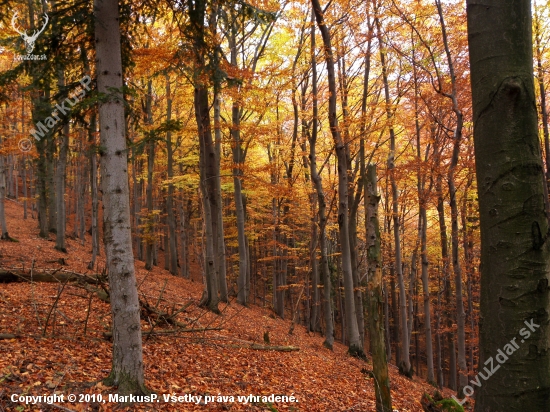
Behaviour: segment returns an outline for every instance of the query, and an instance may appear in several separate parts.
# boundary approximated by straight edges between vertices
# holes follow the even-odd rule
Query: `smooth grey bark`
[[[181,250],[180,272],[180,276],[184,278],[188,279],[190,275],[189,272],[189,266],[188,239],[187,232],[188,234],[188,225],[189,225],[184,206],[185,202],[182,190],[181,196],[178,207],[179,214],[180,242],[179,242]],[[192,209],[191,208],[191,199],[188,199],[188,210]]]
[[[216,191],[215,181],[219,176],[219,160],[216,155],[215,146],[212,136],[210,120],[208,88],[204,78],[206,71],[206,53],[207,49],[205,28],[206,6],[206,0],[188,0],[187,5],[190,27],[192,34],[192,50],[194,57],[194,74],[193,78],[195,118],[198,129],[200,165],[200,186],[204,218],[205,246],[204,250],[205,260],[205,269],[206,289],[200,304],[219,314],[219,285],[214,244],[214,236],[217,236],[217,227],[214,221],[213,211],[217,211],[216,203],[218,199]]]
[[[437,175],[435,187],[437,198],[437,207],[440,235],[440,241],[442,261],[442,265],[443,285],[442,285],[445,302],[443,312],[445,316],[445,322],[447,331],[446,334],[449,352],[449,382],[448,386],[453,390],[457,390],[456,371],[456,351],[453,327],[453,317],[451,309],[452,288],[451,287],[449,268],[448,238],[445,217],[444,202],[442,188],[442,175]],[[439,163],[439,154],[435,164]]]
[[[216,263],[217,277],[220,299],[223,302],[229,303],[229,293],[227,283],[227,276],[226,253],[223,218],[223,200],[221,188],[221,174],[220,170],[222,133],[221,132],[221,114],[220,101],[221,79],[216,72],[220,70],[221,53],[219,44],[215,44],[214,49],[212,54],[213,58],[210,63],[214,69],[214,74],[212,77],[214,96],[213,96],[215,156],[214,163],[215,173],[212,184],[214,192],[215,200],[212,204],[215,258]],[[219,17],[221,10],[222,2],[214,1],[211,5],[208,17],[208,23],[211,39],[217,39],[217,33]]]
[[[1,155],[0,158],[0,228],[1,230],[0,239],[10,239],[8,232],[5,214],[5,210],[6,186],[6,171],[5,162],[6,160],[4,155]]]
[[[57,229],[57,199],[55,165],[56,144],[54,136],[51,136],[46,143],[46,182],[48,194],[47,199],[48,227],[48,232],[56,233]]]
[[[316,147],[319,123],[318,120],[318,83],[316,53],[315,28],[314,14],[312,14],[311,31],[310,39],[311,43],[312,89],[312,125],[311,134],[309,138],[309,159],[311,179],[315,189],[318,205],[319,227],[319,244],[321,260],[320,261],[321,275],[323,286],[323,299],[322,306],[325,325],[325,337],[324,346],[332,350],[334,342],[334,329],[332,307],[332,285],[328,263],[326,230],[327,222],[327,208],[324,190],[323,191],[322,180],[317,167],[317,162]]]
[[[447,179],[449,190],[449,202],[451,210],[451,245],[452,263],[455,280],[455,288],[457,319],[457,344],[458,376],[459,380],[458,385],[458,393],[461,397],[463,388],[468,384],[468,372],[466,360],[465,329],[465,323],[466,315],[464,309],[462,286],[462,269],[459,256],[459,246],[458,207],[456,197],[455,171],[457,167],[462,137],[463,115],[459,107],[456,75],[448,41],[446,25],[440,0],[435,0],[441,27],[443,42],[451,83],[451,93],[443,92],[443,88],[440,84],[439,93],[451,100],[451,108],[456,117],[456,121],[453,133],[453,149],[450,163],[447,175]]]
[[[431,311],[429,281],[429,262],[427,254],[427,211],[426,206],[429,189],[426,189],[426,179],[422,173],[421,164],[421,127],[419,117],[419,90],[416,55],[416,50],[413,45],[412,55],[415,99],[414,98],[415,118],[416,148],[416,154],[419,165],[417,172],[417,185],[419,212],[418,236],[420,245],[421,275],[423,294],[423,301],[424,323],[426,346],[427,370],[427,381],[435,385],[435,380],[433,356],[432,327],[431,329]],[[429,153],[429,145],[426,151],[426,161]],[[414,45],[414,35],[412,41]]]
[[[550,364],[548,323],[550,307],[549,284],[550,249],[548,239],[549,230],[543,168],[539,143],[536,100],[534,88],[533,65],[531,0],[467,0],[467,15],[473,108],[474,138],[481,238],[480,365],[487,365],[513,339],[520,339],[518,347],[491,377],[477,390],[475,412],[518,411],[550,411]]]
[[[344,283],[346,322],[350,354],[360,357],[365,357],[358,328],[355,302],[349,235],[348,178],[347,169],[346,146],[341,136],[337,116],[337,96],[334,61],[330,32],[324,21],[323,11],[318,0],[311,0],[316,19],[323,41],[329,88],[329,123],[337,157],[338,177],[338,199],[339,203],[338,212],[339,238],[340,238],[342,271]]]
[[[156,242],[155,227],[155,222],[156,218],[153,213],[153,178],[155,151],[155,143],[152,138],[147,144],[147,184],[146,189],[147,219],[147,226],[145,244],[146,244],[145,263],[145,268],[150,271],[156,263],[154,256],[154,250]],[[152,80],[148,80],[147,87],[147,91],[145,107],[146,111],[146,124],[153,125],[152,110]]]
[[[351,262],[357,322],[361,343],[361,347],[364,347],[365,337],[365,324],[363,302],[363,296],[360,279],[357,254],[357,216],[364,185],[359,182],[354,186],[355,177],[357,174],[357,167],[353,171],[350,150],[350,144],[346,144],[345,147],[348,179],[349,231],[350,256]],[[346,62],[346,53],[340,34],[337,38],[337,44],[336,46],[339,58],[337,60],[340,96],[342,112],[342,122],[344,126],[342,131],[344,142],[351,142],[349,130],[350,119],[348,98],[349,88],[349,83]],[[363,95],[366,94],[368,87],[368,81],[364,84]],[[371,53],[369,48],[367,53]]]
[[[472,207],[472,201],[469,197],[474,177],[472,173],[468,178],[465,187],[461,215],[463,234],[463,242],[465,269],[467,277],[468,310],[467,314],[470,325],[469,353],[468,366],[472,376],[474,373],[474,354],[476,342],[475,337],[476,328],[475,325],[477,317],[474,312],[473,305],[472,277],[474,270],[474,257],[473,229],[472,227],[476,219],[471,215]]]
[[[125,134],[124,102],[122,93],[123,81],[118,2],[114,0],[94,0],[94,6],[96,55],[98,91],[108,98],[99,103],[99,117],[102,154],[101,158],[102,176],[104,236],[110,291],[111,308],[113,327],[113,348],[112,369],[109,377],[105,380],[106,384],[118,386],[117,392],[121,394],[144,394],[148,392],[144,384],[144,372],[139,302],[132,249],[128,177],[128,157]]]
[[[100,241],[99,243],[99,228],[98,224],[99,218],[98,182],[96,145],[95,143],[96,139],[95,135],[97,127],[97,122],[96,115],[92,114],[90,125],[88,131],[88,139],[91,144],[90,151],[90,183],[92,207],[91,222],[92,254],[91,260],[88,265],[89,270],[95,267],[97,257],[99,254]]]
[[[217,198],[214,218],[216,219],[215,247],[218,275],[218,284],[221,302],[229,302],[229,295],[227,283],[227,278],[226,257],[223,218],[223,201],[221,189],[220,163],[221,157],[221,120],[220,97],[219,92],[217,89],[214,94],[214,127],[216,162],[217,173],[214,184],[215,186],[215,194]]]
[[[377,27],[377,35],[380,51],[380,57],[385,98],[386,114],[390,138],[390,150],[388,155],[387,166],[390,179],[391,189],[392,195],[391,195],[395,257],[395,269],[397,276],[399,291],[399,311],[401,338],[401,358],[398,364],[400,373],[406,376],[411,377],[413,373],[409,355],[410,343],[408,331],[406,293],[403,271],[401,246],[400,221],[398,210],[399,206],[398,201],[398,189],[394,171],[395,167],[394,160],[396,147],[395,138],[395,132],[393,126],[393,112],[391,108],[391,103],[384,46],[384,42],[382,38],[380,19],[377,16],[375,20]]]
[[[174,186],[172,182],[173,174],[173,154],[172,135],[171,131],[167,131],[166,136],[167,158],[167,176],[169,181],[166,200],[168,235],[168,250],[164,250],[169,256],[168,266],[169,270],[172,275],[177,275],[177,262],[178,260],[176,238],[176,225],[174,209]],[[167,106],[166,110],[167,116],[166,121],[171,122],[172,110],[172,98],[170,84],[170,78],[168,74],[166,74],[166,90]]]
[[[378,218],[378,206],[380,199],[377,189],[376,165],[369,165],[366,172],[364,153],[362,153],[361,166],[365,191],[364,203],[366,216],[365,221],[365,226],[368,266],[367,306],[369,319],[368,326],[373,365],[373,375],[375,382],[376,412],[389,412],[393,411],[391,403],[390,383],[384,338],[384,321],[383,317],[384,309],[384,299],[382,291],[382,278],[379,223]]]
[[[66,206],[65,199],[66,173],[67,160],[69,140],[69,125],[67,122],[63,127],[60,134],[60,144],[59,151],[56,174],[56,214],[57,218],[56,223],[56,242],[55,249],[66,253],[65,234],[66,236]],[[58,86],[63,87],[65,84],[65,78],[63,69],[59,69],[58,78]]]
[[[23,200],[23,206],[24,212],[23,219],[27,220],[28,214],[27,210],[28,208],[28,192],[27,171],[27,155],[25,154],[24,153],[21,162],[22,173],[23,195],[24,199]]]
[[[23,219],[27,220],[28,214],[27,210],[28,206],[28,202],[27,199],[28,195],[27,180],[27,154],[23,153],[20,166],[22,170],[23,199],[23,204],[24,214]],[[21,127],[22,135],[25,135],[25,124],[26,120],[25,113],[25,97],[23,91],[21,94],[22,101],[21,116]]]

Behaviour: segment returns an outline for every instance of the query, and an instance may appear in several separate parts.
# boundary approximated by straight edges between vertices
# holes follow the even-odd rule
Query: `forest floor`
[[[324,348],[322,336],[308,332],[298,324],[290,335],[291,321],[275,319],[271,310],[255,306],[245,308],[233,302],[220,305],[221,315],[212,314],[197,307],[203,284],[172,276],[157,266],[151,271],[144,270],[144,262],[136,261],[136,272],[141,300],[148,303],[153,310],[148,319],[142,320],[142,330],[150,330],[155,321],[154,313],[176,314],[169,321],[177,320],[177,325],[158,324],[153,329],[164,334],[145,335],[143,344],[146,385],[159,397],[158,402],[126,404],[109,402],[114,391],[100,382],[109,374],[111,362],[111,342],[103,335],[110,330],[110,308],[92,289],[96,286],[79,283],[50,283],[25,281],[0,284],[0,334],[17,334],[15,339],[0,339],[0,411],[113,411],[117,410],[156,411],[375,411],[374,381],[364,370],[372,370],[372,364],[348,356],[344,345],[335,342],[334,352]],[[78,239],[67,239],[67,254],[54,250],[53,234],[50,240],[38,238],[37,219],[23,220],[22,206],[8,199],[6,209],[9,232],[18,242],[0,241],[0,270],[22,271],[38,273],[48,269],[92,275],[87,268],[91,249],[89,237],[83,246]],[[399,375],[396,367],[390,365],[393,409],[400,412],[422,411],[420,400],[424,391],[433,394],[435,389],[417,377],[411,380]],[[271,402],[269,398],[256,398],[256,402],[239,400],[238,396],[269,396],[288,396],[287,402]],[[34,399],[26,404],[20,396],[54,395],[63,395],[52,406],[47,403],[53,399]],[[288,352],[276,350],[280,346],[292,346],[300,350]],[[68,394],[75,394],[80,402],[69,402]],[[181,396],[179,400],[163,398],[168,395]],[[269,335],[269,346],[263,338],[267,331]],[[104,259],[99,257],[99,268],[104,267]]]

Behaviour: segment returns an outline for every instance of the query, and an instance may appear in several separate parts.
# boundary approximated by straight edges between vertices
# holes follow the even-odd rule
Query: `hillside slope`
[[[159,319],[158,313],[177,314],[155,325],[154,331],[165,333],[144,336],[144,356],[147,386],[159,396],[159,402],[137,404],[126,406],[108,402],[113,390],[99,383],[110,371],[111,344],[103,335],[110,330],[110,308],[93,290],[97,285],[27,282],[0,283],[0,334],[16,334],[16,339],[0,339],[0,411],[24,410],[107,411],[116,410],[211,411],[216,410],[239,411],[289,410],[300,411],[375,411],[374,381],[360,370],[372,370],[372,364],[348,357],[345,346],[337,343],[333,352],[322,347],[322,336],[307,333],[300,325],[289,335],[290,322],[274,318],[268,308],[253,307],[244,308],[234,302],[220,305],[221,315],[215,315],[196,307],[202,291],[202,284],[173,276],[157,267],[150,272],[145,270],[143,262],[135,261],[141,300],[151,307],[142,322],[143,330],[149,330]],[[54,250],[54,242],[39,238],[36,219],[23,220],[22,206],[12,201],[6,201],[9,234],[20,242],[0,241],[0,269],[37,274],[48,268],[64,272],[91,273],[86,268],[90,253],[89,241],[82,246],[78,240],[67,239],[68,255]],[[420,399],[423,391],[433,392],[434,388],[416,379],[412,381],[398,375],[396,367],[390,366],[394,409],[401,412],[422,411]],[[12,401],[12,395],[50,395],[56,393],[65,396],[52,407],[42,398],[35,405]],[[253,400],[249,395],[272,395],[294,396],[297,402],[270,402],[270,398]],[[71,394],[82,395],[80,404],[67,402],[67,396]],[[182,396],[178,401],[164,401],[163,395]],[[279,346],[298,347],[299,351],[283,352]],[[264,341],[266,331],[269,335],[269,348]],[[239,400],[237,396],[248,396],[247,401]],[[205,405],[206,395],[212,400]],[[97,403],[99,393],[104,398]],[[99,268],[105,263],[99,259]]]

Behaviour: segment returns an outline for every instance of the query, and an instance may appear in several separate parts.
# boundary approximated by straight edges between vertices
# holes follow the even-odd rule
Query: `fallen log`
[[[222,328],[216,327],[207,327],[205,328],[183,329],[163,329],[148,331],[142,331],[142,336],[157,335],[172,335],[180,333],[192,333],[209,331],[214,330],[222,330]],[[111,339],[114,333],[111,332],[103,332],[104,339]]]
[[[291,346],[269,345],[264,345],[232,337],[227,337],[220,335],[215,336],[225,340],[231,341],[235,341],[243,344],[237,345],[233,344],[228,346],[234,348],[241,348],[257,350],[275,351],[284,352],[288,352],[299,351],[300,349],[299,347]]]
[[[20,337],[17,335],[6,333],[0,333],[0,340],[9,339],[15,339]]]
[[[297,347],[291,346],[280,346],[253,344],[249,346],[250,349],[257,350],[275,351],[284,352],[290,352],[297,351],[301,350]]]
[[[96,284],[100,283],[96,275],[88,275],[62,270],[38,270],[34,269],[32,275],[22,270],[0,270],[0,283],[12,283],[25,281],[54,283],[75,282],[79,282],[91,284]]]

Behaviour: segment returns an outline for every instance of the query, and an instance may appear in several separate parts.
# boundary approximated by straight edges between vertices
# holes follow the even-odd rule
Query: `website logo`
[[[17,56],[20,58],[17,60],[45,60],[45,56],[36,56],[32,55],[35,45],[35,43],[39,35],[44,32],[49,21],[48,13],[44,13],[44,23],[41,29],[35,30],[33,31],[32,35],[29,35],[26,30],[20,30],[17,26],[17,21],[18,13],[19,12],[15,11],[11,20],[12,28],[20,35],[24,42],[26,47],[27,56]]]

